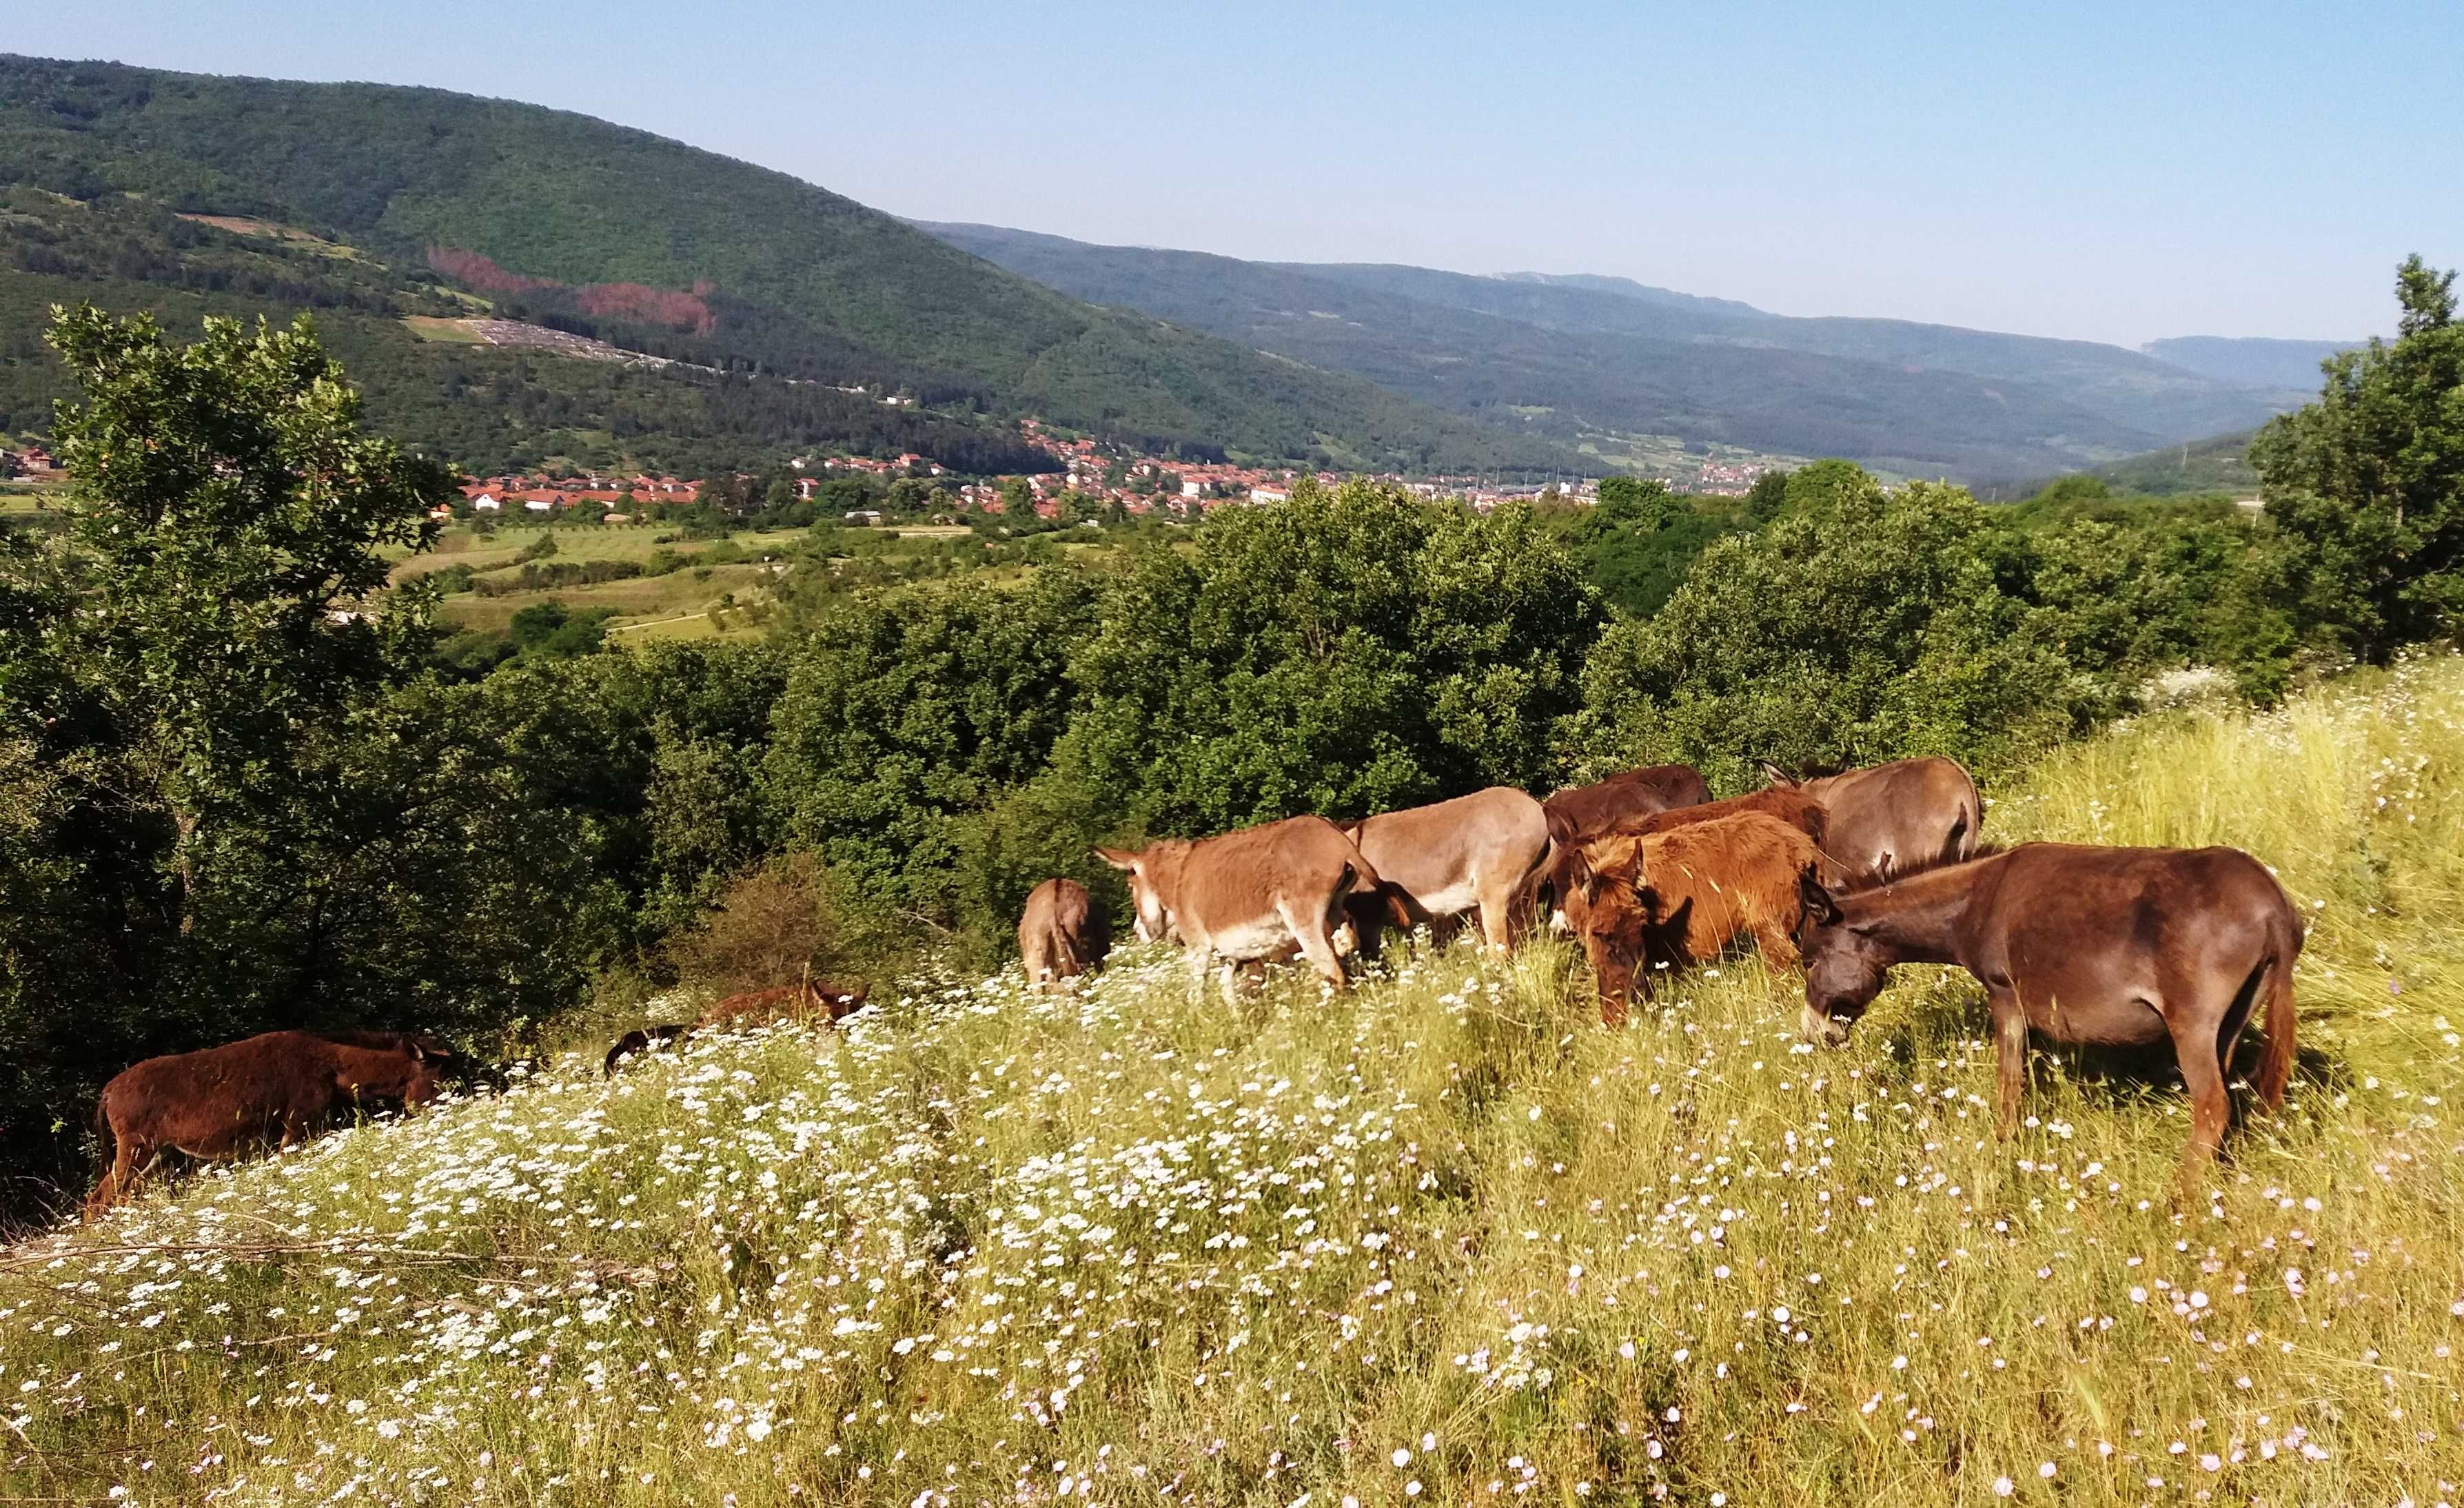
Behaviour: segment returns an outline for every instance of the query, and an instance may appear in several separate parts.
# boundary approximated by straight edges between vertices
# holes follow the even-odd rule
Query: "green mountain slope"
[[[1793,318],[1609,278],[1529,274],[1485,278],[1402,266],[1251,263],[1184,251],[1098,246],[987,226],[927,227],[957,245],[1082,299],[1131,307],[1322,366],[1351,371],[1437,406],[1550,434],[1656,433],[1793,453],[1845,455],[1891,470],[1978,476],[2035,475],[2102,462],[2221,429],[2249,427],[2296,401],[2296,395],[2255,392],[2116,347],[1889,320]]]
[[[1028,412],[1144,445],[1377,466],[1457,467],[1563,464],[1565,453],[1541,442],[1501,435],[1399,399],[1350,375],[1313,370],[1131,313],[1091,308],[948,247],[882,213],[792,178],[587,117],[431,90],[275,82],[0,55],[0,181],[94,202],[118,192],[179,211],[250,217],[303,228],[404,271],[429,264],[490,298],[527,299],[550,317],[661,334],[676,355],[722,365],[753,365],[819,382],[881,383],[1001,413]]]

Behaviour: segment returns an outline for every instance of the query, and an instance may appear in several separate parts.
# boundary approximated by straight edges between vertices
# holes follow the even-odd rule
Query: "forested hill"
[[[1082,299],[1129,307],[1324,367],[1350,371],[1433,405],[1568,442],[1649,433],[1793,454],[1847,456],[1885,470],[1973,479],[2052,474],[2258,424],[2316,388],[2255,389],[2118,347],[1885,319],[1790,317],[1613,278],[1521,273],[1492,277],[1387,265],[1258,263],[1186,251],[1102,246],[985,225],[927,226],[954,244]]]
[[[1320,371],[1130,312],[1094,308],[966,254],[879,212],[793,178],[589,117],[425,89],[241,79],[0,55],[0,183],[96,207],[139,203],[164,212],[233,217],[306,232],[340,250],[540,319],[705,364],[754,367],[824,384],[863,384],[1001,414],[1027,413],[1153,448],[1435,469],[1565,464],[1567,453],[1545,441],[1502,434],[1394,396],[1354,376]],[[164,257],[106,251],[99,266],[29,254],[21,245],[0,275],[172,287],[276,311],[298,304],[278,287],[206,286],[188,274],[163,274]],[[355,361],[383,407],[385,372]],[[8,308],[53,293],[19,284]],[[122,285],[104,303],[144,302]]]

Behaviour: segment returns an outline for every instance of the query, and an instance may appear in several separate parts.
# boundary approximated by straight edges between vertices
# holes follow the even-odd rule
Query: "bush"
[[[1586,668],[1587,708],[1569,724],[1570,742],[1593,768],[1677,759],[1701,766],[1716,787],[1734,789],[1759,783],[1754,765],[1765,758],[1787,765],[1859,764],[1925,753],[1952,755],[1985,771],[2008,771],[2033,753],[2078,731],[2114,705],[2074,673],[2043,613],[2029,602],[2030,579],[2023,542],[1998,528],[1964,491],[1918,483],[1885,498],[1877,491],[1824,485],[1816,506],[1793,509],[1760,534],[1715,542],[1661,613],[1646,623],[1620,623],[1602,637]]]
[[[781,855],[728,885],[713,908],[668,942],[667,952],[679,980],[688,987],[715,997],[794,984],[804,978],[838,978],[864,960],[876,930],[850,920],[819,858],[809,852]]]

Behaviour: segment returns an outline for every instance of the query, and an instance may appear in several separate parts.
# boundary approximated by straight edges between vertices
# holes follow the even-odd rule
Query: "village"
[[[802,455],[789,461],[797,501],[809,501],[833,477],[870,476],[886,481],[948,479],[933,506],[937,510],[1001,516],[1023,505],[1038,517],[1054,520],[1071,507],[1116,508],[1132,515],[1199,516],[1224,505],[1283,503],[1305,474],[1331,486],[1345,473],[1243,466],[1129,452],[1085,436],[1062,437],[1032,418],[1020,422],[1023,439],[1057,463],[1052,470],[968,479],[956,477],[940,464],[913,451],[890,458]],[[503,474],[473,478],[462,484],[462,512],[546,515],[595,504],[608,522],[627,522],[654,508],[695,505],[711,490],[708,480],[645,473],[592,474]],[[1376,477],[1426,497],[1458,497],[1484,514],[1509,500],[1531,500],[1549,492],[1567,501],[1594,501],[1598,478],[1570,475],[1510,481],[1469,475],[1416,476],[1385,472]],[[854,510],[850,522],[878,522],[877,510]]]
[[[1136,453],[1083,435],[1056,433],[1036,418],[1019,421],[1023,439],[1053,459],[1054,470],[965,479],[918,452],[885,458],[851,455],[799,456],[788,462],[797,501],[807,502],[832,478],[852,476],[941,481],[931,508],[935,514],[1002,516],[1023,506],[1040,519],[1059,519],[1071,509],[1117,509],[1130,515],[1196,518],[1225,505],[1283,503],[1306,474],[1331,486],[1346,474]],[[459,503],[439,506],[435,517],[500,515],[561,516],[592,505],[605,523],[627,523],[701,502],[712,489],[709,480],[639,471],[504,473],[465,477]],[[1511,500],[1595,501],[1598,477],[1573,474],[1507,478],[1468,474],[1416,475],[1389,471],[1373,476],[1428,498],[1456,498],[1484,514]],[[1687,491],[1706,495],[1742,495],[1766,468],[1705,458]],[[14,451],[0,449],[0,474],[40,483],[65,481],[66,472],[46,447],[30,445]],[[877,509],[848,510],[847,522],[880,523]]]

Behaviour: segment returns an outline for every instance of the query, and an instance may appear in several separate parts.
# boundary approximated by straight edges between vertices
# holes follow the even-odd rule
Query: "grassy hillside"
[[[2244,430],[2168,447],[2073,473],[2095,477],[2117,494],[2133,497],[2186,497],[2195,494],[2255,496],[2261,481],[2247,453],[2256,431]],[[1979,489],[1979,494],[1991,501],[2010,501],[2031,496],[2055,478],[2039,478]]]
[[[1189,994],[1169,954],[1131,950],[1083,995],[1040,1000],[1007,978],[889,989],[838,1037],[789,1030],[705,1042],[603,1081],[586,1049],[508,1093],[345,1133],[0,1257],[0,1477],[12,1495],[71,1499],[685,1503],[1102,1501],[1332,1502],[1851,1502],[2441,1501],[2463,1472],[2464,1181],[2454,1145],[2464,959],[2450,921],[2464,899],[2464,661],[2440,657],[2324,689],[2266,716],[2178,714],[2062,754],[1991,806],[1995,836],[2244,845],[2272,863],[2313,923],[2299,975],[2304,1060],[2282,1115],[2247,1121],[2209,1188],[2177,1204],[2173,1165],[2187,1128],[2179,1090],[2109,1065],[2040,1056],[2017,1139],[1996,1143],[1979,991],[1962,975],[1906,969],[1844,1052],[1814,1056],[1793,1039],[1794,985],[1748,961],[1678,981],[1622,1032],[1597,1027],[1566,950],[1428,955],[1339,1000],[1288,977],[1237,1012]]]
[[[1080,298],[1125,306],[1317,364],[1359,374],[1399,393],[1503,426],[1556,437],[1655,433],[1793,455],[1845,455],[1898,473],[1978,477],[2041,475],[2257,422],[2296,400],[2220,382],[2116,347],[1888,320],[1789,318],[1612,279],[1536,276],[1479,277],[1409,267],[1252,263],[1191,252],[1097,246],[988,226],[930,226],[955,244]]]
[[[471,293],[548,302],[722,357],[820,380],[899,386],[1152,444],[1377,466],[1547,466],[1566,459],[1555,448],[1495,434],[1398,399],[1354,377],[1309,370],[1142,316],[1093,309],[969,256],[878,212],[789,177],[579,115],[429,90],[225,78],[95,64],[0,56],[0,179],[90,201],[127,193],[174,210],[271,222],[351,247],[398,268],[449,267]]]

